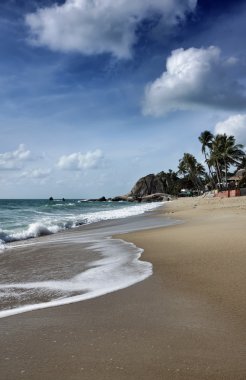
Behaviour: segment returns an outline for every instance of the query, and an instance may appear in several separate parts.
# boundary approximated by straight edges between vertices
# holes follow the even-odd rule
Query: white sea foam
[[[5,249],[5,245],[3,240],[0,239],[0,254],[2,250],[3,251]]]
[[[12,233],[12,234],[2,230],[0,232],[0,237],[2,242],[12,242],[21,240],[25,240],[31,238],[43,236],[55,233],[59,231],[60,230],[59,226],[55,225],[46,226],[46,225],[36,222],[38,223],[33,223],[29,225],[27,229],[20,232]]]
[[[93,298],[112,292],[128,287],[149,277],[152,273],[152,266],[150,263],[141,261],[139,259],[143,250],[130,243],[125,242],[119,239],[105,239],[101,240],[96,240],[91,247],[92,250],[99,252],[103,255],[102,259],[92,262],[90,268],[70,279],[55,281],[45,281],[21,283],[3,284],[0,285],[0,290],[6,290],[10,291],[30,289],[37,291],[45,289],[64,293],[64,298],[54,299],[49,301],[36,304],[30,304],[8,310],[4,310],[0,312],[0,318],[35,310],[73,303]],[[65,296],[69,292],[75,292],[81,292],[81,294],[73,296]]]
[[[89,224],[107,220],[125,218],[142,214],[148,211],[150,211],[160,206],[163,202],[157,202],[155,203],[151,203],[129,206],[107,210],[80,214],[78,215],[60,216],[56,215],[55,217],[47,213],[41,219],[41,221],[29,224],[27,228],[21,231],[11,233],[10,231],[0,229],[0,244],[33,238],[56,233],[63,230],[77,227],[84,224]]]
[[[130,216],[134,216],[142,214],[148,211],[150,211],[158,207],[163,203],[159,202],[156,202],[158,203],[150,203],[125,207],[120,209],[110,210],[96,212],[85,214],[84,216],[87,223],[94,223],[99,221],[116,219],[125,218]]]

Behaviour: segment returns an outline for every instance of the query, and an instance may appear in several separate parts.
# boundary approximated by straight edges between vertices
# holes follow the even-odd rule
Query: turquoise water
[[[149,228],[154,225],[171,224],[167,220],[151,217],[140,217],[136,216],[157,208],[161,203],[141,204],[136,204],[124,202],[93,202],[74,200],[55,200],[51,202],[46,200],[0,200],[0,318],[34,310],[77,302],[96,297],[127,287],[145,279],[152,274],[152,264],[139,259],[142,253],[142,249],[120,239],[111,238],[112,235],[144,228]],[[45,238],[29,240],[23,244],[17,241],[50,234],[56,234]],[[69,233],[55,233],[71,229]],[[7,242],[18,242],[8,246]],[[101,222],[94,227],[92,223]],[[82,227],[76,230],[78,226]]]
[[[0,244],[2,248],[6,243],[56,233],[68,229],[77,227],[83,225],[111,219],[125,218],[129,216],[138,215],[157,207],[159,203],[151,204],[137,204],[125,202],[96,202],[84,201],[73,199],[63,201],[59,199],[53,201],[36,199],[38,200],[0,200]]]

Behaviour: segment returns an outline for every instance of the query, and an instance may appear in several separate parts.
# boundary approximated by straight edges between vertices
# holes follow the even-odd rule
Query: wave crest
[[[9,231],[0,229],[0,250],[3,248],[5,243],[7,243],[39,237],[56,233],[63,230],[79,227],[84,224],[90,224],[102,221],[125,218],[131,216],[135,216],[152,210],[161,205],[161,201],[155,203],[147,204],[122,207],[122,208],[85,213],[79,215],[63,216],[55,215],[55,217],[48,217],[46,214],[42,221],[30,223],[26,228],[21,231]]]

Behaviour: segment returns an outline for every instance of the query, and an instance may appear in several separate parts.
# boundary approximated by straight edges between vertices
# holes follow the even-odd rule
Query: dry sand
[[[7,318],[0,320],[1,351],[0,356],[1,380],[28,379],[39,380],[48,379],[119,380],[123,379],[134,380],[205,379],[246,380],[246,281],[245,277],[246,261],[246,197],[232,199],[180,199],[170,203],[161,212],[175,219],[182,220],[182,224],[168,227],[127,234],[123,238],[145,249],[143,259],[153,263],[154,275],[144,281],[126,289],[105,296],[75,304],[32,312]]]

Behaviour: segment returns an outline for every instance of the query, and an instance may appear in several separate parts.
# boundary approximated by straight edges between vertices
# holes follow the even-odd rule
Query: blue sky
[[[61,1],[45,0],[1,0],[0,7],[0,137],[0,198],[46,198],[50,196],[70,198],[109,196],[127,193],[139,177],[171,168],[175,170],[184,152],[190,152],[202,161],[198,136],[205,128],[217,133],[234,134],[239,142],[246,144],[246,58],[244,37],[246,33],[246,5],[244,1],[186,0],[66,0]]]

